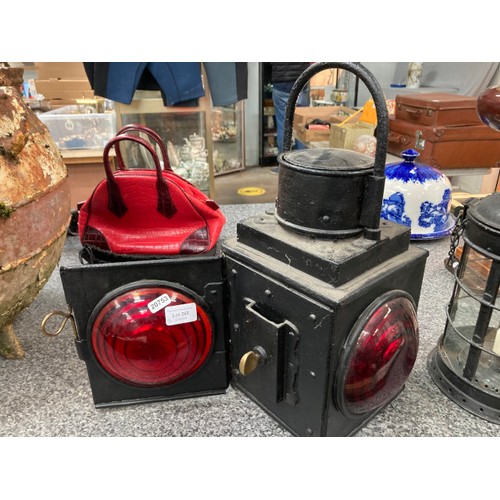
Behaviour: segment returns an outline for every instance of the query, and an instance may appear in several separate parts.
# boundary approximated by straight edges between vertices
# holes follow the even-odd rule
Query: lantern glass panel
[[[483,295],[485,290],[487,277],[491,268],[492,259],[488,258],[467,246],[463,255],[460,275],[460,279],[464,285],[472,295],[480,297]]]
[[[442,342],[442,350],[443,358],[454,372],[463,375],[473,383],[480,381],[488,386],[500,387],[498,383],[492,379],[500,379],[495,373],[499,373],[500,363],[500,310],[500,299],[487,293],[487,281],[492,265],[492,259],[485,257],[466,245],[460,266],[457,282],[449,310],[449,316]],[[483,321],[483,327],[478,329],[478,325]],[[474,347],[479,344],[484,350]],[[484,324],[485,313],[487,318]],[[477,361],[471,361],[475,357]]]

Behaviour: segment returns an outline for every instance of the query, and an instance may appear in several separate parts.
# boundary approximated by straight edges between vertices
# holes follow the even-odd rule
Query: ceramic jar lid
[[[386,165],[385,172],[386,177],[381,217],[390,221],[409,226],[411,230],[411,239],[437,239],[450,234],[454,224],[454,220],[450,215],[451,196],[452,190],[450,181],[444,174],[437,169],[427,165],[416,163],[419,152],[413,149],[409,149],[402,152],[403,162]]]

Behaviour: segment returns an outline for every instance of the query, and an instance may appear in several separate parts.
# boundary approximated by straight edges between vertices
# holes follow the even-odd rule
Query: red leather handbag
[[[102,152],[106,179],[99,183],[90,197],[80,208],[78,219],[78,229],[80,240],[84,248],[83,257],[90,262],[131,260],[168,257],[179,255],[212,253],[225,223],[225,218],[218,205],[192,184],[173,172],[170,166],[165,146],[160,137],[152,130],[142,126],[132,125],[120,130],[118,135],[109,141]],[[133,141],[150,152],[155,165],[155,170],[147,168],[126,169],[119,145],[125,141]],[[157,154],[148,141],[129,132],[143,132],[150,136],[159,146],[163,159],[163,170]],[[117,171],[113,172],[108,158],[112,147],[116,151]]]

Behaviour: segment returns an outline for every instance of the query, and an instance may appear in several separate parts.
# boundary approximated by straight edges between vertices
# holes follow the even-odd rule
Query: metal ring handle
[[[62,332],[65,327],[67,322],[70,321],[75,337],[77,337],[77,333],[75,321],[72,314],[72,309],[66,312],[65,311],[55,310],[47,314],[42,321],[41,326],[42,333],[46,336],[51,337],[58,336]],[[60,325],[55,331],[48,328],[48,323],[51,318],[56,316],[63,318]]]
[[[385,178],[385,166],[387,151],[389,127],[389,117],[384,95],[378,82],[370,71],[360,63],[346,62],[319,62],[311,65],[300,75],[294,84],[290,93],[285,113],[284,126],[284,135],[283,152],[280,156],[291,149],[293,122],[296,103],[301,90],[314,75],[327,69],[338,68],[351,72],[360,78],[367,87],[374,101],[377,115],[377,145],[373,173],[367,180],[365,184],[364,197],[360,218],[360,224],[364,229],[365,238],[377,241],[380,237],[380,215],[384,190]]]
[[[320,62],[311,65],[299,76],[292,88],[289,97],[285,113],[284,126],[284,133],[283,152],[291,150],[293,123],[293,119],[297,100],[301,91],[313,76],[322,71],[329,69],[343,69],[352,73],[359,77],[367,87],[374,101],[377,117],[377,147],[375,157],[374,174],[377,176],[385,176],[385,163],[387,151],[387,143],[389,127],[389,117],[384,95],[378,82],[370,71],[364,66],[359,63],[351,62]]]

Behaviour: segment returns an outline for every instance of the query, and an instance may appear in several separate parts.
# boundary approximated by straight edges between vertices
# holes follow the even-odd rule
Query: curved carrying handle
[[[422,110],[420,109],[414,109],[408,108],[407,107],[406,112],[410,118],[414,119],[418,119],[422,113]]]
[[[158,212],[167,217],[172,217],[177,211],[171,198],[166,180],[163,176],[160,161],[155,151],[147,141],[139,137],[130,135],[117,135],[108,142],[103,151],[103,161],[107,179],[108,193],[109,197],[108,202],[108,206],[109,210],[119,217],[123,216],[126,213],[127,209],[122,197],[117,183],[110,165],[109,156],[110,148],[114,148],[118,157],[119,151],[119,143],[123,141],[130,141],[138,143],[147,149],[152,156],[154,161],[157,175],[157,185],[158,201],[157,208]]]
[[[123,135],[129,132],[141,132],[147,135],[154,140],[154,142],[158,145],[162,155],[163,163],[163,168],[166,170],[172,170],[169,159],[167,150],[163,141],[159,134],[153,130],[143,125],[139,124],[130,124],[124,126],[118,131],[116,135]],[[121,153],[118,148],[116,151],[116,156],[119,170],[124,170],[126,167],[122,157]]]
[[[385,180],[385,167],[389,128],[389,117],[384,95],[378,82],[370,71],[361,64],[352,62],[319,62],[311,65],[301,74],[294,84],[290,93],[285,113],[284,126],[284,135],[283,152],[291,150],[292,138],[293,120],[297,99],[302,89],[314,75],[327,69],[338,68],[351,72],[360,78],[368,89],[374,101],[377,115],[377,145],[375,157],[373,175],[367,179],[365,187],[363,204],[359,223],[365,228],[365,237],[369,239],[379,239],[380,235],[379,225]]]

